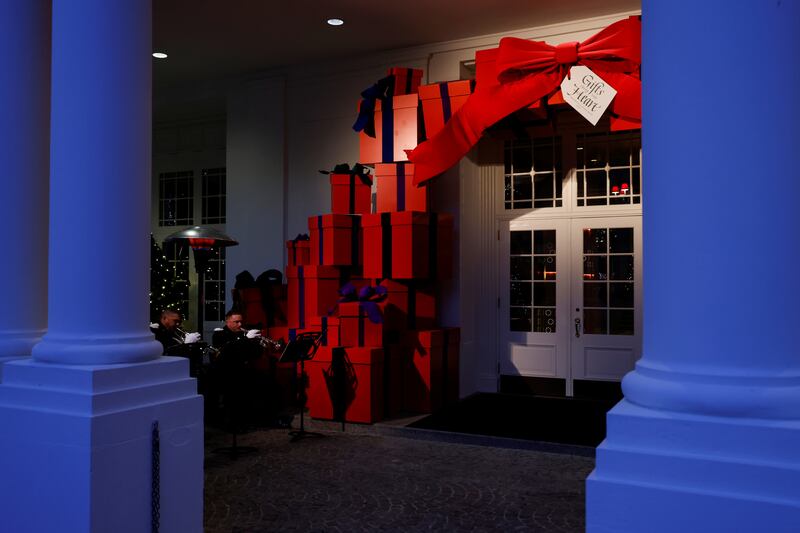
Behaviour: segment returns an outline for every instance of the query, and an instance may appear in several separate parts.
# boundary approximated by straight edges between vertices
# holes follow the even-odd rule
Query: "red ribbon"
[[[500,40],[496,61],[497,83],[478,83],[475,91],[437,134],[408,153],[409,160],[416,165],[413,184],[417,185],[453,167],[479,140],[485,129],[507,116],[557,91],[572,65],[586,65],[618,91],[611,107],[612,112],[628,121],[641,122],[641,97],[639,71],[641,60],[641,23],[639,17],[631,17],[612,24],[582,43],[564,43],[554,47],[544,42],[507,37]]]

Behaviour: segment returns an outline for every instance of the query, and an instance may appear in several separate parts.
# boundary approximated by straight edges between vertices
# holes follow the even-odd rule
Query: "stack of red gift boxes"
[[[313,359],[306,362],[308,408],[311,417],[370,423],[402,413],[428,413],[458,399],[458,371],[459,328],[438,328],[436,282],[451,276],[453,223],[451,215],[430,212],[428,189],[412,185],[414,165],[407,162],[405,149],[413,149],[425,134],[420,111],[422,70],[393,67],[388,76],[363,93],[361,105],[360,162],[374,167],[373,173],[361,165],[338,165],[329,175],[331,190],[331,214],[309,217],[309,241],[289,241],[287,339],[301,332],[324,332],[322,344]],[[458,104],[459,91],[469,93],[469,81],[466,89],[457,84],[444,106],[448,113],[438,112],[440,127]],[[345,302],[339,290],[349,284],[352,296]],[[421,101],[426,109],[435,107],[430,97]],[[373,184],[375,192],[374,213],[372,202]],[[271,337],[284,332],[269,331]],[[447,96],[436,84],[438,94]]]

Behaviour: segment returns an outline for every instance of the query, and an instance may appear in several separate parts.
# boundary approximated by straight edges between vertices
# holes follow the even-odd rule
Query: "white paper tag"
[[[596,125],[602,115],[608,107],[617,93],[614,88],[583,64],[571,67],[569,74],[561,83],[561,89],[564,100],[592,124]]]

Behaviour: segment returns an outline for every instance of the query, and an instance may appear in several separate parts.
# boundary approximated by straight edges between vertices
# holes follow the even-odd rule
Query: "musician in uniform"
[[[211,402],[219,408],[221,398],[221,412],[216,413],[224,418],[227,425],[234,426],[239,430],[251,423],[263,412],[263,403],[261,399],[264,393],[264,383],[255,368],[256,360],[262,357],[263,351],[261,335],[259,330],[246,330],[242,328],[243,318],[242,313],[234,309],[226,312],[224,327],[214,331],[212,338],[212,346],[217,350],[211,366],[211,374],[215,397]]]
[[[229,352],[241,362],[239,363],[246,364],[252,360],[258,358],[261,354],[260,331],[255,329],[248,330],[244,330],[242,326],[243,320],[242,314],[234,309],[226,313],[225,318],[225,323],[224,328],[215,330],[212,337],[212,346],[221,351]]]
[[[163,353],[166,354],[176,347],[185,344],[191,344],[199,342],[201,337],[199,333],[187,333],[180,328],[182,321],[182,317],[177,311],[170,309],[166,309],[161,312],[159,323],[153,323],[149,325],[155,337],[163,346]]]

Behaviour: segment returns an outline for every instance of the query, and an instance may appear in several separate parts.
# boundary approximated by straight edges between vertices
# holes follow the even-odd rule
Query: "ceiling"
[[[156,88],[240,76],[251,72],[284,66],[346,58],[367,53],[496,33],[640,9],[640,0],[374,0],[154,0],[154,49],[169,53],[169,59],[154,62],[154,83]],[[343,18],[346,23],[340,27],[329,27],[324,21],[331,17]]]

